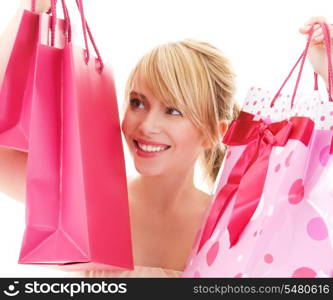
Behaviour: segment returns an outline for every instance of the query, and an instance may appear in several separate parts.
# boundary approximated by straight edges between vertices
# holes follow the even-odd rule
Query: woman
[[[179,277],[186,264],[187,257],[193,244],[195,235],[203,220],[204,214],[210,199],[209,195],[197,189],[193,183],[194,165],[197,160],[201,159],[204,170],[212,185],[215,179],[224,155],[224,147],[221,140],[230,122],[237,116],[239,106],[233,101],[234,89],[234,75],[227,60],[218,49],[209,44],[192,40],[183,41],[161,45],[155,48],[141,59],[130,75],[126,88],[126,108],[122,123],[122,130],[135,164],[140,176],[128,182],[129,198],[135,271],[115,272],[88,271],[84,273],[74,273],[68,275],[94,277]],[[6,193],[13,198],[24,200],[25,171],[27,155],[17,151],[0,148],[0,163],[5,167],[0,170],[0,191]],[[309,57],[315,70],[326,80],[326,66],[323,57],[324,49],[321,29],[317,26],[313,38]],[[44,12],[48,6],[41,0],[40,5],[45,6],[39,10]],[[306,25],[310,25],[322,18],[313,18]],[[301,33],[306,34],[310,28],[301,28]],[[28,5],[31,1],[23,0],[22,5]]]

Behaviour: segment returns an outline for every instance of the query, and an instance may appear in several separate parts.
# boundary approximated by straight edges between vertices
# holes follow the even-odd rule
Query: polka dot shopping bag
[[[333,114],[333,101],[332,97],[333,73],[331,55],[328,55],[329,78],[328,99],[319,95],[316,73],[314,93],[305,97],[296,97],[298,87],[313,31],[312,29],[305,49],[278,92],[272,98],[269,92],[258,88],[251,88],[238,119],[233,121],[224,139],[224,143],[228,145],[228,151],[216,181],[213,200],[207,211],[204,223],[199,231],[182,277],[333,277]],[[281,91],[299,64],[300,68],[293,95],[282,94]],[[328,24],[320,23],[324,31],[327,54],[331,53]]]

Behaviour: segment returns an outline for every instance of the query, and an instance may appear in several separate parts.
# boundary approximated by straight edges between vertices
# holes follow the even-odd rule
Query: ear
[[[221,121],[219,125],[220,131],[221,136],[224,136],[226,133],[228,128],[228,124],[227,121],[223,120],[224,121]]]

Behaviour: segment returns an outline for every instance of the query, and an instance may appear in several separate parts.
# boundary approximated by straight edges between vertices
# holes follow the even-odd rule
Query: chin
[[[149,168],[146,166],[139,165],[135,164],[136,171],[141,175],[144,176],[156,176],[161,175],[161,171],[156,169],[157,168]]]

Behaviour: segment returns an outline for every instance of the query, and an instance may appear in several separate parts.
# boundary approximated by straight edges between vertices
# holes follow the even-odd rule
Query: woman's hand
[[[51,5],[51,1],[49,0],[35,0],[35,9],[36,13],[40,13],[47,12],[49,9]],[[31,0],[21,0],[21,8],[29,10],[31,9]]]
[[[324,37],[322,29],[320,25],[316,24],[314,27],[314,31],[312,37],[308,54],[308,58],[312,65],[315,72],[319,74],[325,81],[328,87],[328,63],[324,41]],[[298,30],[303,34],[308,34],[311,28],[311,26],[317,22],[324,22],[328,24],[328,21],[323,17],[313,17],[307,21],[303,27]],[[331,55],[333,61],[333,24],[329,24],[330,30],[331,41],[330,39],[332,52]]]

